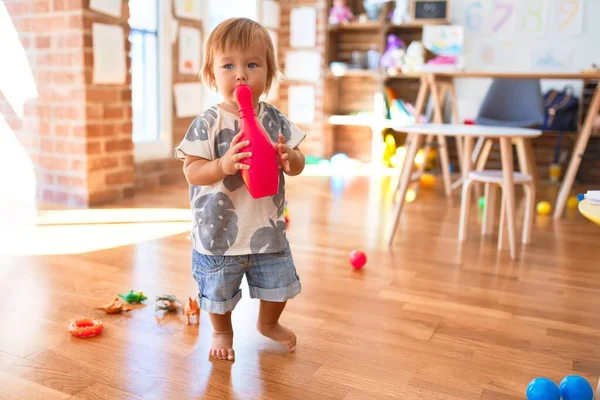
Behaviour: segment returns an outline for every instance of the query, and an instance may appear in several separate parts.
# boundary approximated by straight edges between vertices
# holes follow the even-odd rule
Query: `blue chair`
[[[544,121],[544,108],[543,97],[539,80],[533,79],[495,79],[490,87],[482,104],[475,122],[480,125],[502,126],[528,128],[534,128],[543,125]]]

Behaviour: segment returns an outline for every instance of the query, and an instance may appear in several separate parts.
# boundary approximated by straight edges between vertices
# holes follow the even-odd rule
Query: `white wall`
[[[530,71],[579,72],[595,63],[600,65],[600,0],[451,0],[451,15],[452,23],[462,25],[465,29],[465,45],[466,69],[473,71]],[[464,79],[457,81],[457,93],[460,119],[474,117],[490,83],[488,79]],[[546,80],[542,82],[543,92],[553,87],[561,90],[565,84],[572,84],[578,95],[581,90],[581,81],[566,81]],[[571,10],[575,10],[578,5],[580,13],[576,13],[574,19],[569,19]],[[512,7],[513,11],[502,25],[500,23]],[[575,26],[582,26],[582,33],[576,33]],[[571,24],[564,24],[565,28],[560,32],[562,24],[571,20]],[[579,16],[582,24],[576,24]]]

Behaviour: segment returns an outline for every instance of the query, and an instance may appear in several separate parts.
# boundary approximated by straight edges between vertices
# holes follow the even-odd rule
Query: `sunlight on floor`
[[[188,209],[92,209],[88,210],[65,210],[39,211],[35,225],[23,225],[10,228],[0,227],[0,255],[54,255],[77,254],[113,248],[171,236],[189,231],[191,227],[191,215]]]

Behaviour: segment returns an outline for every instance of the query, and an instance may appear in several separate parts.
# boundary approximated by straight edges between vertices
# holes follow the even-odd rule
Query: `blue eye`
[[[258,64],[254,63],[250,63],[249,65],[248,63],[248,67],[251,69],[254,69],[258,67]]]
[[[233,67],[233,64],[227,64],[222,67],[225,69],[233,69],[234,65]]]

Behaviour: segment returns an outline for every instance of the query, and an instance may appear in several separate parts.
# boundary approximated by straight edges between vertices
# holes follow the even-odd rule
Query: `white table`
[[[462,153],[462,166],[461,171],[464,179],[472,169],[472,162],[471,157],[474,139],[481,137],[499,139],[501,147],[502,166],[504,182],[503,187],[504,193],[507,199],[506,214],[509,237],[509,245],[512,259],[516,253],[514,216],[515,212],[512,141],[517,140],[525,141],[540,136],[543,132],[532,129],[473,125],[451,124],[425,124],[408,127],[402,126],[396,126],[392,123],[390,127],[395,130],[407,133],[408,150],[404,160],[398,185],[399,197],[395,207],[392,227],[387,244],[391,246],[403,207],[414,163],[414,159],[426,136],[451,136],[464,138],[464,147]],[[530,173],[532,160],[527,161],[526,155],[519,152],[519,163],[523,173]]]

